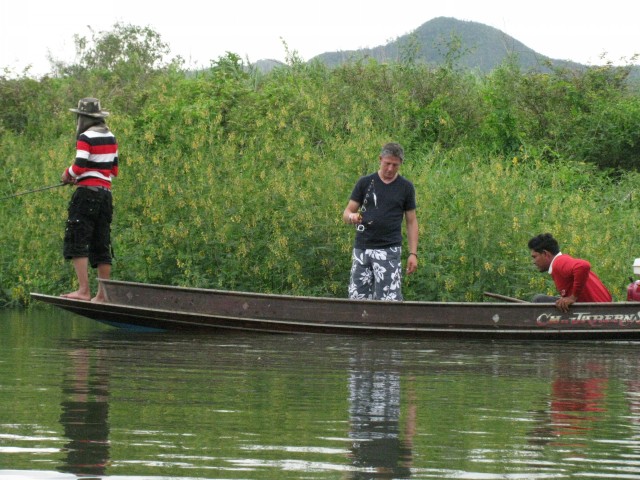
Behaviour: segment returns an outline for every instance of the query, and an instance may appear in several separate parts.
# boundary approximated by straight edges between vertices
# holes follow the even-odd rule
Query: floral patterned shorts
[[[348,290],[349,298],[363,300],[367,299],[393,301],[402,301],[401,286],[402,267],[401,258],[402,247],[392,247],[381,249],[354,249],[353,252],[350,282]]]

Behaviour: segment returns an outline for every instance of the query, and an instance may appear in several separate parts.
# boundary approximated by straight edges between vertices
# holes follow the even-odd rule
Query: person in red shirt
[[[613,297],[598,277],[591,269],[590,263],[585,260],[572,257],[561,253],[556,239],[549,233],[544,233],[531,238],[528,243],[534,265],[542,272],[547,271],[551,274],[560,296],[556,297],[544,295],[537,295],[531,300],[536,303],[545,302],[555,302],[556,307],[564,312],[568,312],[569,306],[576,302],[611,302]]]

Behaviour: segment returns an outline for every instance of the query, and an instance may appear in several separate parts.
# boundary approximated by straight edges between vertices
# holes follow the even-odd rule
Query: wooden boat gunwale
[[[32,293],[34,299],[114,326],[146,328],[164,330],[208,329],[213,330],[246,330],[258,332],[287,333],[389,334],[412,334],[442,336],[460,336],[538,338],[610,338],[623,339],[640,338],[640,302],[592,303],[575,304],[574,312],[564,316],[551,304],[490,302],[422,302],[418,301],[386,302],[340,298],[299,296],[234,291],[130,282],[118,280],[102,280],[108,299],[106,303],[96,303]],[[545,326],[538,320],[542,317],[550,319]]]

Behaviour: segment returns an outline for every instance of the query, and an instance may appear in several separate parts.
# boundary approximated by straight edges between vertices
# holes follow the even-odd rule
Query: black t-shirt
[[[384,183],[377,172],[360,178],[354,188],[350,198],[361,205],[363,231],[357,231],[354,248],[361,249],[388,248],[402,245],[402,223],[405,211],[416,210],[415,190],[413,184],[399,174],[394,181],[388,184]]]

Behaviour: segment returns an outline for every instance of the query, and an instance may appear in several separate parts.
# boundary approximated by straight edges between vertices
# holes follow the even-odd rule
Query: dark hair
[[[558,243],[556,239],[549,233],[544,234],[540,234],[534,237],[529,240],[528,245],[529,249],[536,252],[541,253],[546,250],[555,256],[560,251]]]
[[[76,136],[78,139],[81,134],[90,128],[96,126],[106,126],[105,118],[97,118],[79,114],[77,115]]]

